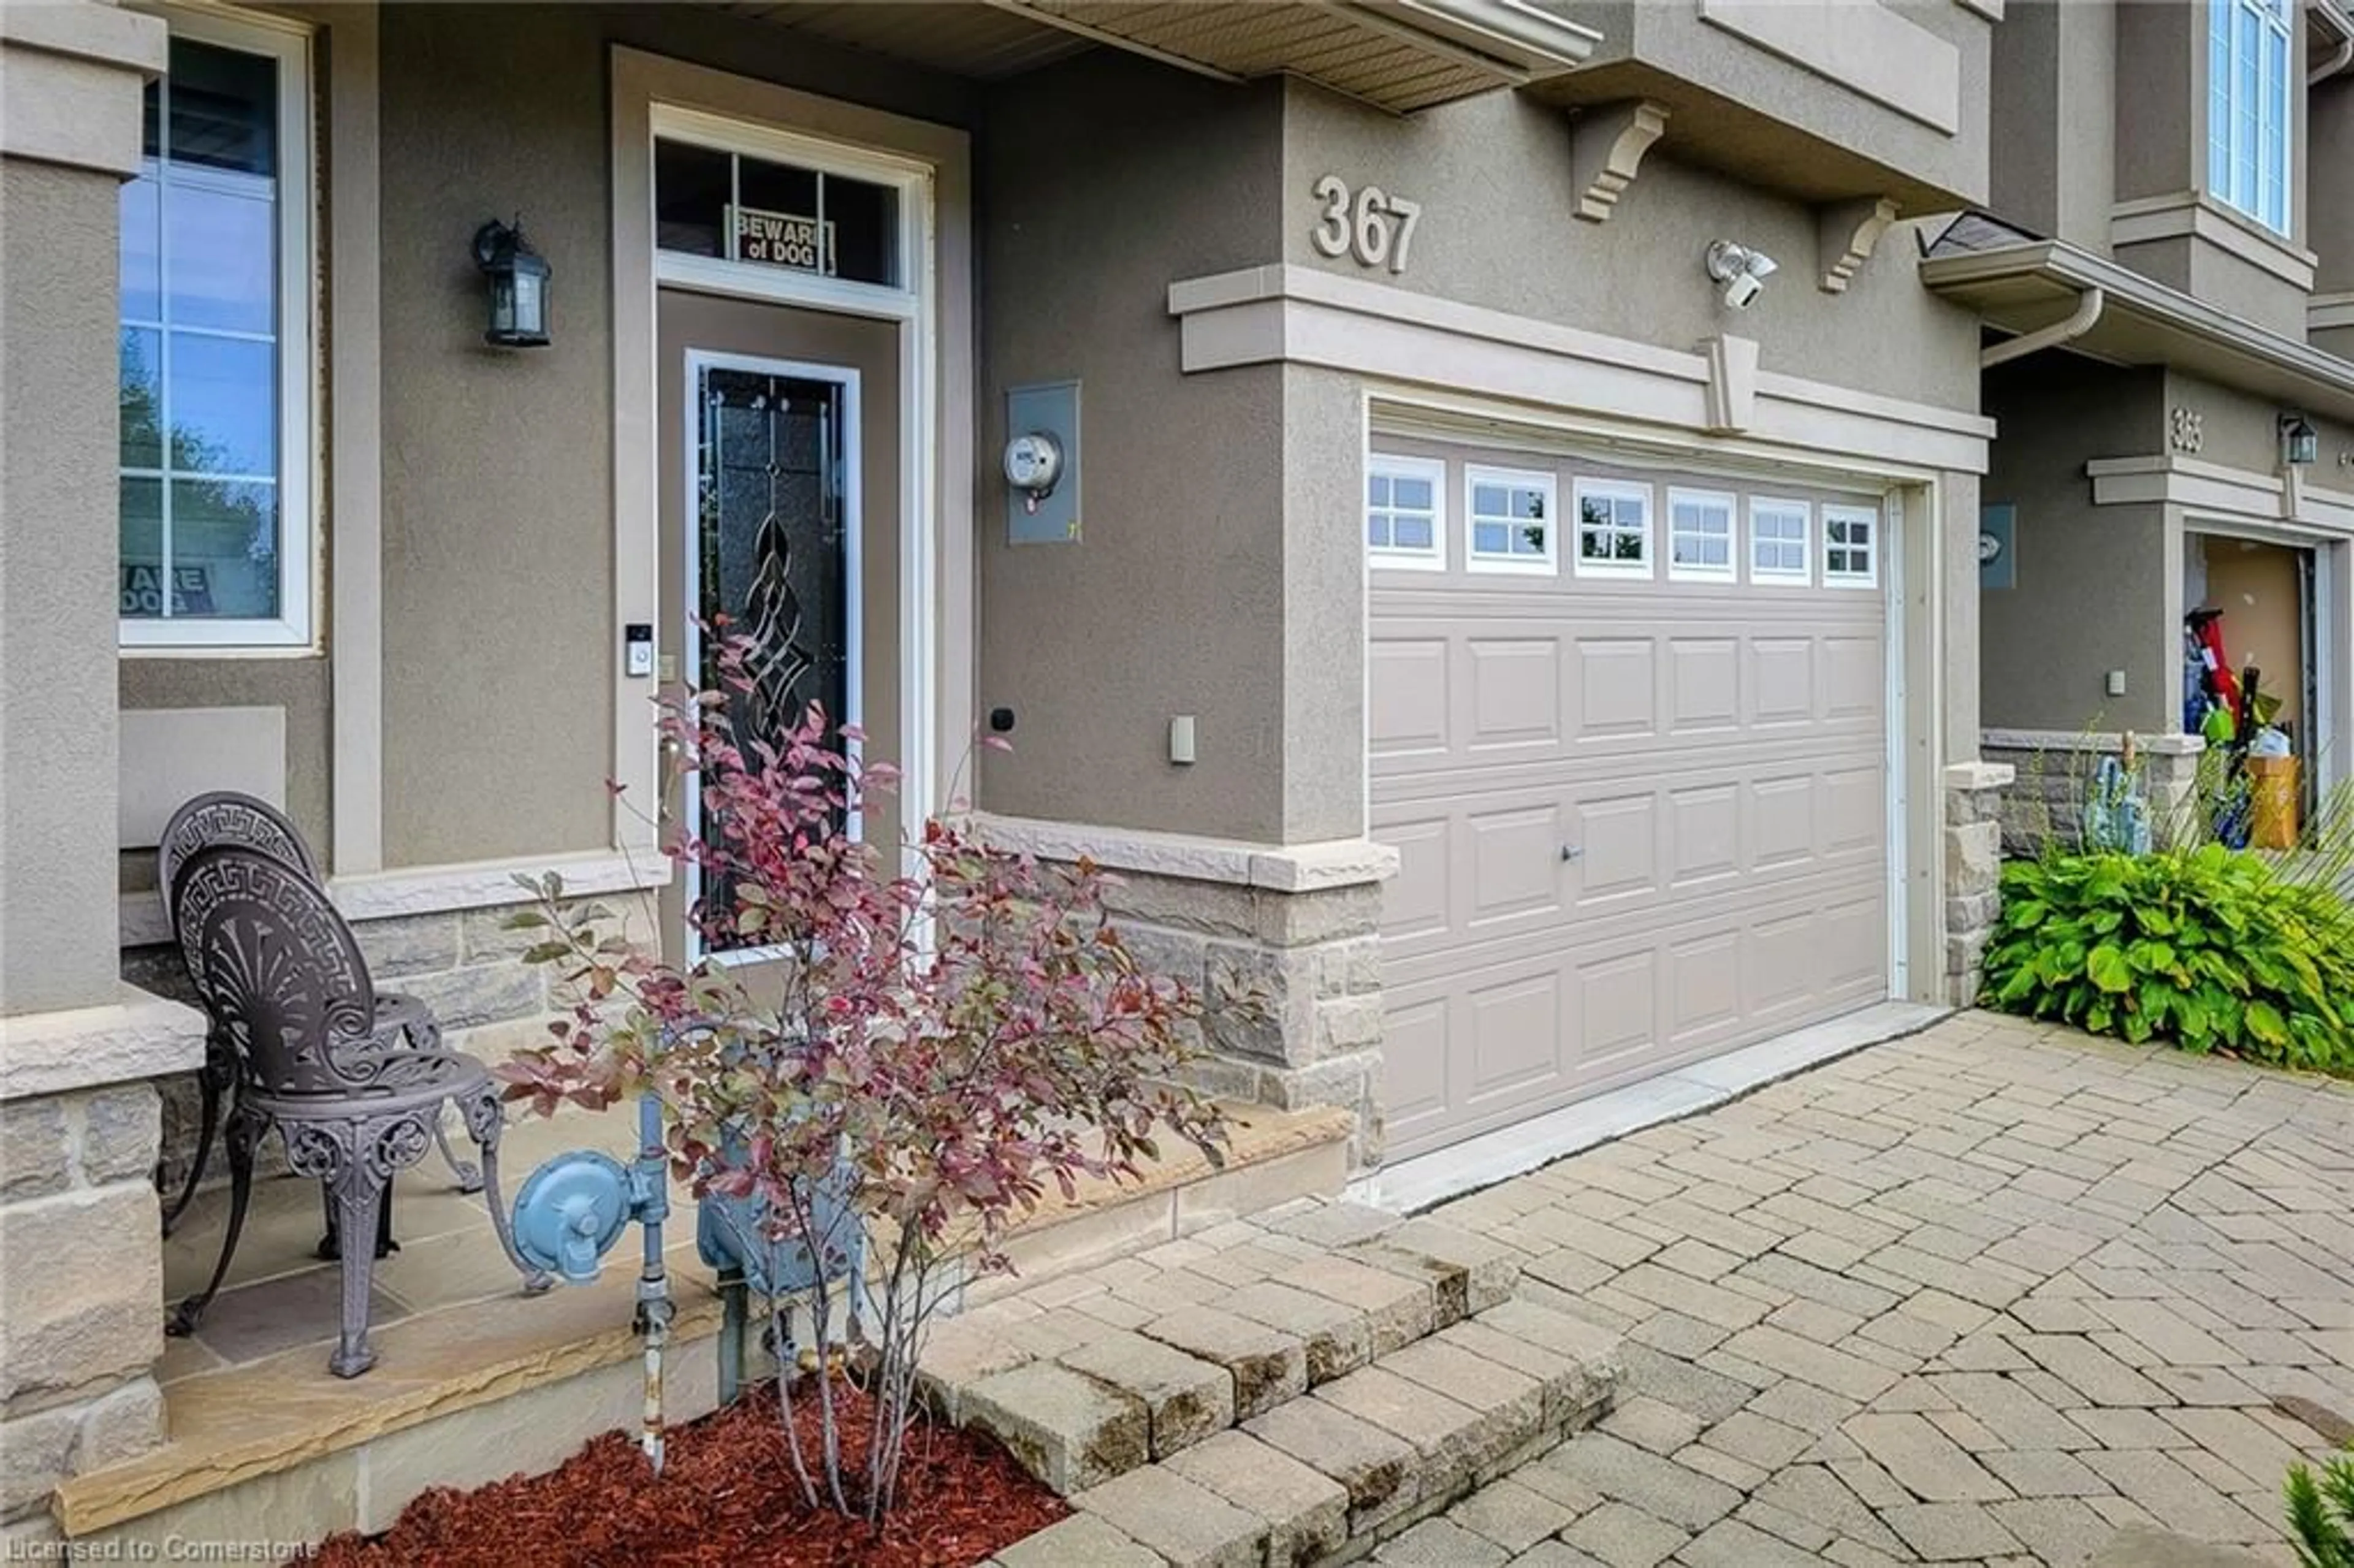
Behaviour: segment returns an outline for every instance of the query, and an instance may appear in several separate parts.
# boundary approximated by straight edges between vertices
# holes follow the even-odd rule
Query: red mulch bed
[[[337,1568],[602,1568],[645,1564],[723,1564],[758,1568],[966,1568],[1068,1514],[1067,1505],[980,1435],[918,1422],[909,1434],[897,1507],[880,1529],[803,1504],[769,1386],[669,1435],[665,1471],[655,1479],[629,1432],[600,1435],[550,1475],[505,1478],[468,1491],[440,1488],[414,1499],[387,1533],[369,1540],[349,1533],[331,1538],[309,1561]],[[844,1392],[839,1414],[845,1457],[864,1454],[871,1414],[862,1396]],[[793,1400],[797,1421],[814,1463],[818,1412],[813,1389]]]

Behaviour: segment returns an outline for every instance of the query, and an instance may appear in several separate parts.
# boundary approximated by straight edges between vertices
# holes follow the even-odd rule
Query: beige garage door
[[[1890,959],[1883,515],[1876,496],[1379,439],[1367,474],[1371,598],[1369,698],[1373,837],[1399,850],[1402,869],[1384,895],[1385,1098],[1391,1151],[1409,1155],[1883,999]]]

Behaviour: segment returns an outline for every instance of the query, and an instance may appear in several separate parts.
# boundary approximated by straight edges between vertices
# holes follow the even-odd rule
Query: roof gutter
[[[2063,320],[1982,350],[1980,361],[1981,369],[1990,368],[2073,340],[2086,334],[2100,320],[2107,302],[2105,290],[2094,285],[2081,291],[2075,310]]]
[[[1523,0],[1342,0],[1335,6],[1391,31],[1471,58],[1472,61],[1527,79],[1564,73],[1585,62],[1601,39],[1599,32]]]
[[[2329,58],[2308,73],[2307,87],[2316,86],[2345,70],[2349,63],[2354,63],[2354,18],[2326,3],[2317,3],[2312,7],[2316,16],[2327,21],[2339,37],[2338,46]]]

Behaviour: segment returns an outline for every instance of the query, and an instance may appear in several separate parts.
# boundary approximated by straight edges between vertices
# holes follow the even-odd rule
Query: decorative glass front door
[[[854,383],[760,361],[696,356],[691,365],[697,426],[695,440],[692,599],[702,628],[689,636],[695,683],[705,690],[720,689],[722,636],[746,639],[749,692],[732,694],[727,715],[737,747],[758,765],[754,752],[804,721],[813,704],[825,714],[829,745],[843,746],[841,727],[860,720],[855,602],[857,517]],[[690,892],[708,909],[726,909],[731,890],[698,880]],[[705,931],[706,947],[742,947],[742,939]],[[691,797],[690,821],[697,832],[714,832]]]
[[[697,536],[700,619],[749,640],[753,693],[732,706],[739,746],[770,739],[800,722],[811,704],[822,705],[832,728],[854,721],[848,557],[850,498],[844,493],[845,390],[840,382],[707,365],[698,367]],[[708,690],[719,684],[717,638],[705,634],[697,680]]]

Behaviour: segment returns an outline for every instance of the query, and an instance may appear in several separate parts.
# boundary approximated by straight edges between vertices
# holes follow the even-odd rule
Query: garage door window
[[[1649,486],[1601,480],[1580,480],[1575,488],[1579,521],[1575,571],[1581,577],[1651,577],[1651,492]]]
[[[1543,472],[1469,467],[1466,471],[1469,569],[1476,571],[1553,574],[1557,570],[1553,522],[1557,504],[1554,477]]]
[[[1445,465],[1436,460],[1374,454],[1368,462],[1366,525],[1368,551],[1375,565],[1387,567],[1431,570],[1444,569],[1446,561],[1441,497],[1444,482]]]
[[[1670,528],[1669,575],[1674,579],[1734,580],[1736,575],[1734,556],[1734,498],[1730,494],[1670,489],[1669,497]]]
[[[1754,496],[1750,503],[1750,570],[1753,582],[1808,586],[1811,580],[1810,531],[1811,507],[1808,502]]]
[[[1876,585],[1880,541],[1879,514],[1874,509],[1826,505],[1823,511],[1825,543],[1825,581],[1828,586],[1869,587]]]

